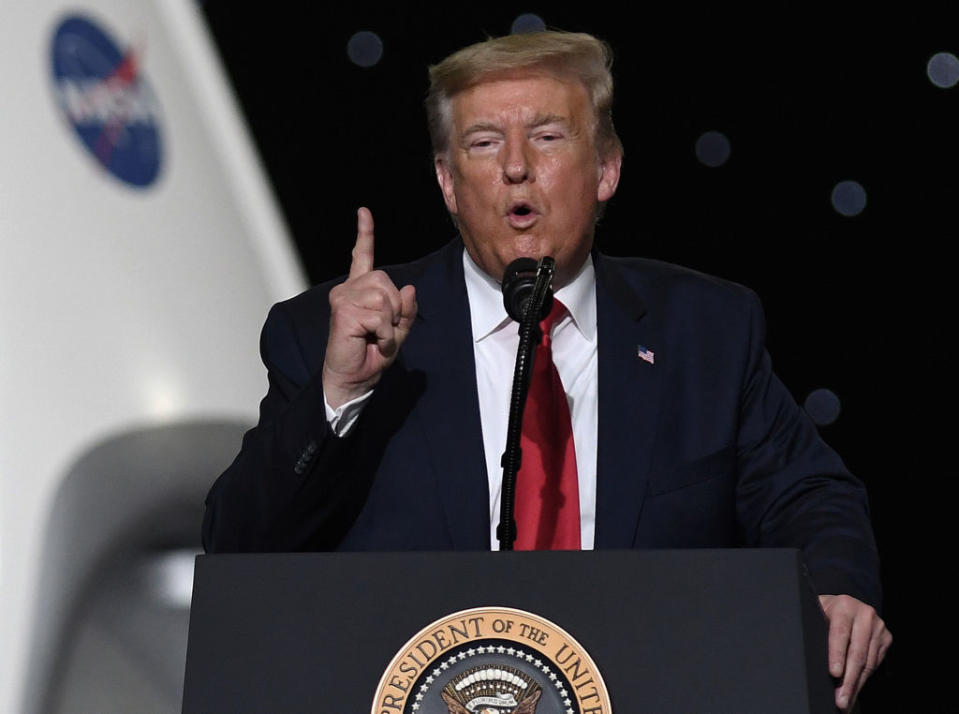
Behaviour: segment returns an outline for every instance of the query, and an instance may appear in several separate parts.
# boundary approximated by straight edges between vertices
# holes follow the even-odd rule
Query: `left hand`
[[[892,641],[892,636],[874,608],[848,595],[819,595],[820,602],[829,623],[828,644],[828,663],[830,674],[839,681],[836,693],[836,706],[843,712],[850,711],[864,683],[882,661]]]

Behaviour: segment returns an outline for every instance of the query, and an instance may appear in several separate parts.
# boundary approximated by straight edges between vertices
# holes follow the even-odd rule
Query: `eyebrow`
[[[549,124],[557,123],[567,125],[571,122],[565,117],[560,115],[550,114],[544,115],[537,115],[529,126],[531,128],[537,128]]]
[[[462,136],[468,136],[478,132],[489,131],[493,132],[500,131],[500,126],[492,122],[478,122],[473,124],[463,131]]]
[[[554,123],[569,125],[569,120],[561,115],[551,114],[542,114],[534,117],[526,126],[531,129]],[[489,131],[496,132],[501,131],[501,126],[495,122],[489,121],[480,121],[469,126],[462,134],[463,138],[479,132]]]

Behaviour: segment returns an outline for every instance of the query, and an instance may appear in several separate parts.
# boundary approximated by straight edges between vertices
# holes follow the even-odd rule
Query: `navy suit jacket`
[[[846,593],[878,607],[880,596],[877,558],[863,485],[848,472],[773,372],[764,345],[764,323],[759,299],[745,288],[672,265],[641,259],[616,259],[594,254],[597,286],[599,410],[595,548],[600,549],[762,546],[800,548],[819,593]],[[386,269],[397,286],[415,284],[420,311],[395,363],[384,374],[351,434],[342,440],[331,433],[326,421],[320,375],[329,327],[329,282],[273,307],[262,332],[261,353],[268,369],[269,391],[261,403],[259,424],[245,436],[240,455],[209,491],[203,543],[208,551],[376,550],[484,550],[489,548],[488,486],[479,412],[469,309],[463,275],[462,244],[458,240],[418,262]],[[654,365],[637,357],[639,344],[656,353]]]

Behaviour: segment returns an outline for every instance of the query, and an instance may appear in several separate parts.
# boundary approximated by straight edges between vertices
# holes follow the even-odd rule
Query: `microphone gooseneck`
[[[501,551],[513,550],[517,529],[514,515],[516,480],[523,455],[520,446],[523,415],[533,364],[535,347],[540,338],[539,322],[549,314],[553,300],[551,286],[555,271],[555,261],[546,255],[538,263],[530,258],[519,258],[507,266],[503,280],[504,304],[511,317],[519,322],[519,345],[515,364],[505,450],[501,460],[503,471],[499,524],[496,531]]]

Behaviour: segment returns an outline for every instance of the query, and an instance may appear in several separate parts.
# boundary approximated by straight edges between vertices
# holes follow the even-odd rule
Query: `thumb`
[[[412,328],[418,309],[415,287],[412,285],[406,285],[400,290],[401,308],[399,319],[395,329],[396,338],[398,345],[402,344]]]

